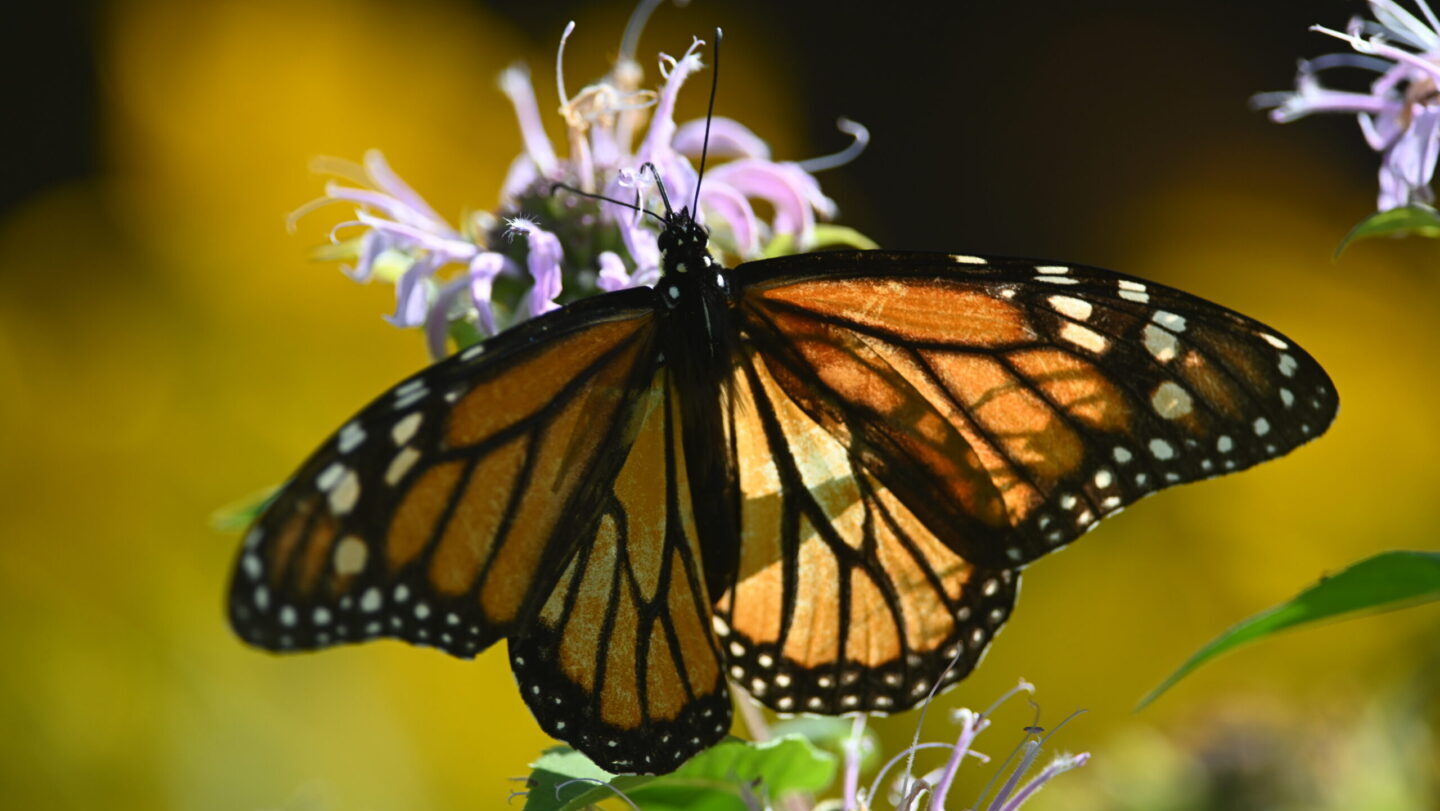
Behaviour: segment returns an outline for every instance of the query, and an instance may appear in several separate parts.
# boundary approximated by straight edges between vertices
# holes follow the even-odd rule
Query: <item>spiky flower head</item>
[[[301,208],[294,217],[335,201],[354,205],[354,218],[336,225],[324,257],[352,262],[346,272],[360,282],[376,279],[396,284],[396,309],[387,319],[400,327],[423,327],[431,355],[438,358],[518,322],[587,295],[654,283],[660,276],[657,222],[637,209],[661,210],[654,177],[662,178],[672,200],[698,201],[697,219],[710,230],[712,252],[726,264],[831,244],[874,247],[850,229],[819,227],[836,213],[835,203],[822,193],[813,173],[854,157],[869,139],[863,127],[843,120],[839,126],[856,141],[839,155],[802,162],[775,161],[764,141],[737,120],[717,116],[710,121],[708,155],[712,160],[696,198],[697,160],[705,143],[705,119],[675,124],[675,102],[685,82],[704,66],[699,55],[706,42],[696,38],[679,58],[659,55],[660,89],[642,89],[643,71],[633,55],[640,28],[654,3],[638,8],[611,72],[571,96],[564,77],[564,53],[575,24],[566,26],[556,57],[557,95],[566,135],[566,157],[560,158],[544,131],[540,107],[527,70],[515,65],[500,74],[499,87],[515,107],[525,150],[511,162],[496,211],[471,213],[453,228],[392,170],[378,151],[368,151],[361,166],[326,159],[317,168],[338,178],[327,184],[324,197]],[[656,172],[640,172],[648,162]],[[757,202],[771,213],[757,213]]]
[[[1259,107],[1272,109],[1270,118],[1283,124],[1316,113],[1354,114],[1369,146],[1381,154],[1377,208],[1380,212],[1417,204],[1428,205],[1435,199],[1431,184],[1440,148],[1440,22],[1425,0],[1415,0],[1419,17],[1394,0],[1368,0],[1373,20],[1355,16],[1343,32],[1317,25],[1310,29],[1346,42],[1353,52],[1328,54],[1300,62],[1295,91],[1259,94],[1253,101]],[[1321,84],[1320,73],[1348,67],[1377,74],[1366,92],[1331,89]]]

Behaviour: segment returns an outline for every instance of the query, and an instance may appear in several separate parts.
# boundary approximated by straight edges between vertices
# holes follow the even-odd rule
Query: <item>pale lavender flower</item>
[[[460,293],[468,288],[472,293],[469,309],[483,328],[493,332],[494,322],[490,307],[489,283],[498,273],[516,267],[508,256],[484,249],[473,234],[484,226],[485,216],[473,218],[467,233],[453,228],[393,172],[378,149],[366,152],[363,167],[331,159],[318,161],[313,168],[357,184],[351,187],[332,180],[326,184],[326,196],[303,206],[291,215],[291,222],[318,207],[338,201],[356,204],[355,219],[336,224],[331,235],[355,226],[367,229],[352,245],[356,266],[345,271],[358,281],[368,282],[384,267],[384,277],[396,285],[396,311],[386,319],[400,327],[424,327],[431,354],[437,357],[445,354],[447,328],[453,317],[463,317],[468,308],[456,309]],[[469,277],[439,284],[435,273],[449,265],[466,265]]]
[[[693,203],[705,121],[676,125],[675,100],[687,80],[703,67],[699,53],[705,43],[697,38],[678,59],[661,54],[659,91],[640,88],[643,72],[634,56],[640,30],[656,3],[642,1],[626,31],[619,58],[610,73],[571,96],[564,79],[564,52],[575,25],[565,28],[556,58],[556,89],[566,133],[566,157],[560,157],[545,132],[539,103],[527,70],[515,66],[500,74],[500,88],[514,106],[525,150],[510,163],[497,212],[476,214],[455,229],[392,171],[378,151],[367,152],[363,168],[328,160],[320,168],[351,183],[327,183],[325,197],[301,207],[296,216],[333,201],[355,205],[354,218],[338,225],[332,235],[357,227],[363,231],[326,255],[355,261],[348,273],[359,282],[375,278],[396,284],[396,309],[387,319],[401,327],[423,327],[432,356],[446,355],[451,340],[462,346],[585,295],[654,283],[660,276],[657,221],[628,207],[553,190],[558,183],[662,212],[653,177],[639,168],[652,162],[677,208]],[[841,129],[854,137],[856,143],[837,155],[805,162],[776,162],[764,141],[738,121],[720,116],[712,120],[708,167],[695,216],[712,230],[712,249],[726,264],[760,258],[774,242],[803,251],[855,236],[817,236],[816,222],[836,215],[836,204],[822,193],[812,172],[852,159],[869,139],[863,128],[842,120]],[[516,277],[529,285],[496,285],[504,277]],[[756,212],[757,201],[773,212],[767,219]]]
[[[559,240],[555,235],[541,228],[534,222],[521,216],[509,220],[510,233],[524,236],[528,245],[527,264],[533,283],[528,295],[528,312],[532,317],[559,308],[555,301],[561,291],[563,249]]]
[[[952,712],[952,719],[961,726],[955,744],[919,743],[919,723],[913,745],[896,755],[880,769],[868,791],[857,790],[856,783],[860,765],[860,746],[864,725],[858,718],[849,741],[843,752],[845,784],[843,806],[847,811],[878,807],[877,798],[887,773],[902,761],[906,762],[903,772],[892,784],[889,799],[897,811],[945,811],[957,773],[966,760],[988,763],[989,757],[973,749],[974,742],[991,724],[990,718],[1000,705],[1019,693],[1033,694],[1035,687],[1022,679],[1018,686],[1005,693],[983,712],[962,708]],[[1027,727],[1025,738],[995,773],[987,787],[969,808],[991,811],[1016,811],[1042,787],[1059,774],[1084,765],[1089,759],[1088,752],[1077,755],[1059,754],[1030,779],[1025,780],[1046,743],[1078,713],[1067,718],[1047,733],[1037,727]],[[917,753],[926,750],[949,750],[944,765],[918,777],[911,770]],[[996,794],[981,805],[997,782]],[[1018,754],[1019,762],[1011,767]]]
[[[1425,0],[1414,0],[1422,17],[1417,17],[1394,0],[1368,0],[1374,20],[1354,17],[1344,33],[1317,25],[1310,29],[1340,39],[1351,47],[1355,53],[1335,53],[1300,62],[1295,92],[1263,93],[1254,98],[1256,106],[1273,108],[1270,118],[1283,124],[1313,113],[1355,114],[1369,147],[1382,154],[1377,209],[1381,211],[1417,204],[1429,205],[1435,199],[1431,184],[1440,148],[1440,22]],[[1321,85],[1320,72],[1343,67],[1367,70],[1379,74],[1366,92],[1335,90]]]

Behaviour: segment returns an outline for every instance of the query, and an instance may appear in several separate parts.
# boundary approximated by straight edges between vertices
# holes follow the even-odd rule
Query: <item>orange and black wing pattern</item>
[[[734,586],[718,596],[719,628],[732,675],[775,710],[901,709],[922,697],[952,658],[960,675],[969,670],[1008,613],[1020,567],[1080,536],[1103,517],[1160,488],[1238,470],[1284,454],[1325,431],[1339,405],[1333,385],[1318,364],[1292,341],[1262,324],[1188,294],[1120,274],[1081,266],[944,254],[845,252],[795,256],[744,265],[730,276],[745,359],[736,378],[732,436],[741,478],[741,567]]]
[[[598,486],[615,478],[634,435],[635,412],[658,366],[653,291],[643,288],[591,299],[525,324],[434,365],[382,395],[326,441],[281,490],[245,537],[230,587],[228,611],[233,627],[244,640],[269,650],[303,650],[390,636],[469,658],[524,622],[553,583],[608,495]]]
[[[541,726],[614,772],[666,772],[722,737],[731,723],[727,678],[783,714],[900,711],[971,672],[1014,607],[1021,567],[1089,530],[1100,518],[1157,489],[1244,468],[1285,453],[1327,429],[1338,401],[1321,367],[1291,341],[1264,325],[1184,293],[1110,272],[1077,266],[947,255],[866,252],[811,254],[743,265],[703,292],[720,308],[694,320],[674,314],[680,287],[634,289],[581,300],[438,363],[379,397],[321,446],[264,511],[243,543],[228,598],[231,624],[251,644],[283,652],[391,636],[468,658],[508,635],[512,669]]]
[[[1019,577],[1010,569],[978,566],[945,544],[867,464],[863,450],[805,410],[801,399],[786,389],[796,382],[785,364],[768,353],[749,349],[735,376],[728,432],[735,449],[741,490],[739,568],[732,585],[717,597],[715,627],[727,656],[728,676],[779,713],[893,712],[907,708],[970,672],[1013,606]]]
[[[699,751],[714,744],[730,729],[731,707],[720,654],[711,630],[711,612],[692,507],[692,493],[682,443],[678,394],[668,369],[662,369],[636,401],[633,438],[623,465],[603,493],[600,514],[576,544],[562,573],[530,622],[510,639],[510,659],[524,698],[547,733],[566,740],[611,772],[669,772]]]

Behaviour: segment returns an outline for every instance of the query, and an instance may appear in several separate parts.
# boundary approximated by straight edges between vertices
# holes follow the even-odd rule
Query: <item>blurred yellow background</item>
[[[0,671],[0,794],[8,808],[498,808],[547,741],[528,714],[498,647],[470,663],[388,642],[280,658],[243,647],[224,624],[221,600],[236,540],[210,528],[213,512],[279,480],[360,404],[425,362],[421,338],[382,323],[392,294],[305,259],[342,210],[313,215],[287,235],[284,215],[321,191],[305,164],[315,154],[356,158],[373,146],[444,215],[491,207],[520,137],[494,77],[509,62],[527,60],[548,111],[555,41],[569,14],[580,23],[566,61],[572,90],[606,70],[630,4],[574,4],[539,23],[453,2],[117,0],[94,16],[102,172],[32,194],[0,220],[0,540],[0,627],[7,642]],[[1172,64],[1176,96],[1138,99],[1123,131],[1069,103],[1041,130],[1045,72],[1086,69],[1081,41],[1032,42],[988,74],[934,78],[879,62],[875,85],[835,92],[884,95],[884,82],[929,83],[934,103],[906,120],[866,120],[893,153],[963,111],[966,129],[1005,128],[1035,115],[1034,138],[1016,147],[1064,177],[1079,147],[1056,140],[1132,138],[1150,145],[1106,153],[1115,181],[1087,201],[1056,187],[995,189],[967,184],[972,166],[1022,159],[965,152],[927,153],[871,169],[941,189],[956,207],[872,194],[862,173],[821,177],[851,224],[889,246],[1046,253],[1121,269],[1194,291],[1277,326],[1322,361],[1341,390],[1341,417],[1323,440],[1254,471],[1169,492],[1135,507],[1071,549],[1027,570],[1020,608],[978,672],[937,705],[983,707],[1022,676],[1038,685],[1044,725],[1086,708],[1057,741],[1095,759],[1042,793],[1031,808],[1421,808],[1440,801],[1440,608],[1434,606],[1295,632],[1211,664],[1139,715],[1132,704],[1215,632],[1353,561],[1383,549],[1440,547],[1440,243],[1425,241],[1359,243],[1336,265],[1328,253],[1371,200],[1364,150],[1352,126],[1277,129],[1226,96],[1254,133],[1163,152],[1143,107],[1180,105],[1204,80]],[[676,53],[719,21],[728,33],[719,112],[747,121],[785,158],[833,150],[827,121],[851,110],[821,107],[807,93],[805,60],[875,60],[853,42],[794,41],[756,5],[703,4],[659,11],[640,49]],[[1127,23],[1118,9],[1083,34],[1097,51],[1129,36],[1157,55],[1185,30],[1189,48],[1222,49],[1224,33],[1163,16]],[[1228,84],[1255,91],[1284,86],[1299,48],[1286,41],[1278,55],[1216,62]],[[1003,759],[1031,713],[1016,703],[980,748]],[[968,81],[999,99],[1013,82],[1013,108],[964,108]],[[917,722],[911,714],[876,722],[895,752]],[[1018,211],[990,213],[1010,230],[981,231],[991,195]],[[1327,3],[1334,20],[1296,16],[1286,25],[1340,24],[1352,7]],[[931,713],[926,739],[952,736],[943,712]],[[1139,173],[1117,162],[1129,151],[1163,170]],[[704,91],[691,87],[681,119],[701,113]],[[898,244],[919,222],[925,245]],[[1043,205],[1062,195],[1068,224]]]

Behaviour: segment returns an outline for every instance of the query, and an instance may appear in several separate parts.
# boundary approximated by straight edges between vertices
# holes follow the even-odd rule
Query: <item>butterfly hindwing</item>
[[[668,370],[661,369],[650,388],[636,400],[633,438],[623,465],[603,496],[601,515],[576,546],[564,570],[532,620],[509,641],[512,666],[526,702],[547,732],[570,743],[612,772],[666,772],[723,737],[730,727],[731,708],[718,650],[711,632],[711,618],[678,420],[679,408]]]
[[[945,543],[971,561],[998,568],[1022,565],[1077,538],[1104,516],[1163,487],[1239,470],[1285,453],[1325,431],[1337,409],[1335,390],[1320,366],[1293,342],[1260,323],[1180,291],[1103,270],[1014,260],[918,253],[844,252],[811,254],[742,265],[734,274],[742,332],[779,362],[777,380],[813,418],[850,447]]]
[[[747,353],[734,377],[729,429],[738,462],[741,493],[740,569],[733,586],[717,597],[717,629],[727,656],[730,677],[765,704],[780,712],[893,712],[915,705],[940,686],[952,683],[971,671],[1011,611],[1019,577],[1011,570],[978,568],[945,545],[867,468],[859,453],[806,413],[775,378],[778,363],[753,350]]]
[[[466,658],[487,647],[525,616],[538,585],[553,577],[577,536],[572,523],[594,512],[595,485],[613,474],[624,454],[629,413],[655,364],[653,293],[638,290],[596,299],[526,324],[432,366],[378,398],[327,441],[280,491],[247,535],[231,585],[229,607],[232,625],[247,642],[274,650],[306,649],[385,636],[437,647]]]

